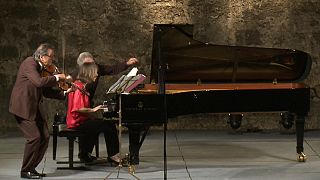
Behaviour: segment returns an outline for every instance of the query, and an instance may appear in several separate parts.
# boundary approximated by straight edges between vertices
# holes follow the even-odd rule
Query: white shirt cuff
[[[56,79],[56,81],[59,81],[59,77],[56,75],[54,75]]]

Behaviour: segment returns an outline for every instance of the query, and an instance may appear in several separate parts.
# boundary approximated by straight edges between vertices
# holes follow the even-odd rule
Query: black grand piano
[[[195,113],[230,113],[232,117],[252,112],[277,112],[289,115],[296,125],[296,130],[298,161],[303,162],[306,158],[303,149],[304,130],[305,120],[310,108],[310,88],[302,82],[308,75],[311,67],[311,57],[306,53],[298,50],[269,48],[234,46],[216,45],[200,42],[194,39],[191,25],[159,25],[154,25],[154,32],[153,49],[150,82],[132,94],[121,94],[119,100],[122,122],[128,125],[131,135],[129,148],[130,154],[136,154],[142,144],[144,137],[138,140],[139,132],[146,129],[137,128],[141,124],[164,123],[169,117]],[[285,123],[290,125],[290,121]],[[291,118],[284,118],[286,120]]]

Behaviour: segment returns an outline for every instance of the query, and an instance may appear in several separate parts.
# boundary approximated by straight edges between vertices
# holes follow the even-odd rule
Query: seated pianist
[[[93,161],[90,154],[94,146],[94,143],[100,132],[104,134],[108,160],[112,163],[116,164],[120,164],[119,147],[119,140],[117,136],[117,131],[116,127],[114,123],[108,121],[104,121],[93,116],[93,113],[103,108],[100,106],[102,105],[91,108],[90,103],[90,94],[86,89],[86,85],[95,81],[98,75],[98,66],[94,63],[85,63],[79,67],[78,75],[74,82],[74,92],[69,92],[68,97],[67,117],[66,119],[68,128],[73,129],[79,130],[85,134],[79,142],[79,154],[80,160],[87,163]]]
[[[98,76],[96,78],[93,83],[86,84],[85,90],[89,92],[90,107],[93,107],[94,102],[93,101],[96,89],[98,86],[99,79],[103,77],[104,76],[111,75],[115,75],[120,73],[124,71],[129,68],[129,67],[138,63],[138,59],[132,57],[125,61],[116,63],[116,64],[111,65],[107,64],[98,64],[92,54],[88,52],[81,52],[77,60],[78,67],[82,66],[84,64],[91,64],[89,63],[97,64],[98,68],[97,72]],[[96,159],[96,157],[92,156],[91,153],[93,149],[93,145],[89,148],[84,150],[80,148],[79,151],[80,151],[79,156],[80,160],[87,162],[90,162]],[[78,71],[74,71],[71,75],[75,80],[78,74]],[[81,139],[79,139],[79,143],[81,143]]]

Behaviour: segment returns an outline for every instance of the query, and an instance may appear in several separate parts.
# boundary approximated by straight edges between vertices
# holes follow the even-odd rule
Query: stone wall
[[[150,74],[153,24],[194,24],[194,37],[201,41],[215,44],[298,49],[310,53],[313,59],[313,65],[309,76],[304,82],[319,90],[320,81],[318,64],[319,60],[320,33],[320,2],[316,0],[213,0],[91,0],[53,0],[49,1],[37,0],[16,0],[6,1],[2,0],[0,4],[0,85],[0,128],[2,133],[17,128],[14,118],[8,111],[9,99],[19,65],[24,58],[32,54],[34,50],[40,42],[48,42],[54,44],[57,48],[58,59],[56,63],[58,67],[62,68],[64,63],[66,73],[72,71],[76,65],[76,58],[81,51],[90,51],[99,63],[114,63],[125,60],[129,57],[136,56],[140,61],[139,69],[141,73]],[[170,120],[169,128],[201,128],[228,129],[227,115],[200,114],[186,116],[178,117]],[[278,114],[254,114],[245,116],[242,129],[279,129]],[[319,100],[312,92],[311,101],[311,110],[307,119],[306,129],[319,129]],[[65,102],[45,99],[44,104],[47,110],[47,117],[51,123],[55,113],[65,111]],[[97,91],[96,102],[98,103],[104,100],[104,92],[110,85],[118,79],[119,75],[102,78]]]

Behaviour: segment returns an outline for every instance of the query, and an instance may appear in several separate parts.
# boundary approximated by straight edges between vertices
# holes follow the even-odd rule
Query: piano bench
[[[53,127],[53,160],[56,160],[57,142],[58,137],[66,137],[68,140],[68,161],[57,161],[57,164],[68,164],[68,167],[59,167],[56,169],[83,169],[83,167],[74,167],[75,162],[76,163],[80,163],[80,161],[74,161],[73,157],[74,153],[74,143],[76,139],[80,137],[85,135],[86,134],[77,130],[67,128],[66,124],[62,123],[58,123],[54,122]],[[98,137],[95,144],[96,157],[99,157],[99,137]]]

